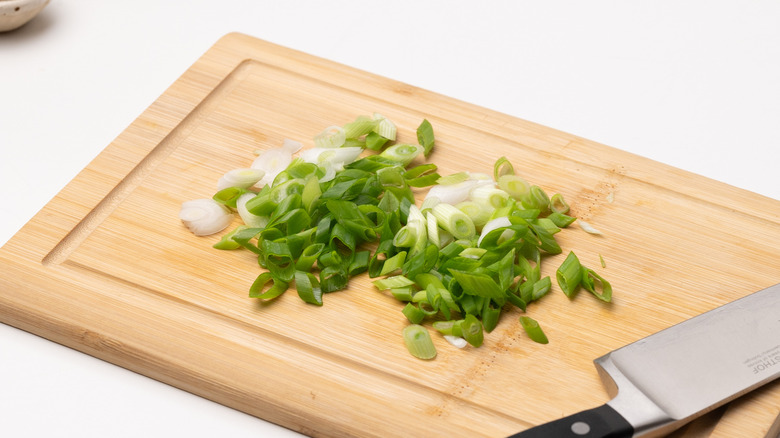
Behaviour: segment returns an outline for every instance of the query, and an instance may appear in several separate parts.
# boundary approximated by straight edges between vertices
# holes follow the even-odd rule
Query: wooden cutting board
[[[609,399],[592,363],[593,358],[703,312],[780,281],[780,202],[568,134],[236,33],[222,38],[0,250],[0,321],[199,395],[312,436],[502,436],[603,403]],[[547,346],[529,341],[520,326],[516,310],[506,314],[481,348],[456,349],[434,335],[439,354],[432,362],[413,359],[406,351],[399,333],[406,324],[398,301],[374,289],[366,275],[353,280],[348,290],[327,295],[322,308],[304,304],[292,291],[266,306],[247,296],[248,287],[260,271],[249,252],[221,252],[211,248],[218,236],[194,237],[176,217],[182,201],[213,195],[216,180],[226,171],[251,164],[254,150],[280,146],[284,138],[298,139],[310,148],[313,136],[329,125],[340,125],[377,111],[399,124],[399,140],[415,141],[414,131],[424,117],[433,123],[438,143],[430,159],[446,174],[464,170],[490,172],[497,157],[507,156],[521,175],[551,193],[562,193],[572,206],[572,213],[603,231],[603,236],[589,235],[574,225],[558,235],[565,254],[547,259],[544,274],[551,274],[570,249],[614,284],[614,302],[606,305],[583,292],[570,301],[557,289],[529,309],[551,339]],[[780,411],[780,381],[690,426],[678,436],[765,437]]]

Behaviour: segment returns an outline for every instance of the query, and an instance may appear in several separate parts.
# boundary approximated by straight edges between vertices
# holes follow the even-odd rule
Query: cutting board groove
[[[613,349],[778,281],[780,234],[780,202],[568,134],[243,35],[226,35],[189,69],[0,250],[0,320],[161,381],[312,436],[501,436],[608,401],[591,360]],[[432,159],[445,174],[469,169],[490,173],[494,160],[505,154],[524,177],[551,193],[562,193],[578,217],[590,222],[606,234],[595,238],[575,226],[559,234],[562,248],[575,250],[585,264],[601,271],[615,286],[615,301],[609,306],[581,293],[571,301],[558,291],[528,309],[552,339],[550,345],[533,344],[525,336],[514,312],[507,314],[481,348],[456,350],[437,337],[438,358],[420,362],[407,354],[399,336],[405,323],[398,302],[373,288],[368,278],[356,278],[345,291],[327,295],[321,309],[303,304],[293,291],[266,305],[247,298],[247,288],[259,271],[251,253],[223,253],[210,248],[219,236],[196,238],[177,221],[178,208],[184,200],[212,196],[217,178],[225,171],[250,164],[255,150],[279,146],[285,137],[300,140],[309,148],[313,136],[325,127],[378,111],[398,123],[400,140],[414,141],[414,128],[426,117],[436,129],[437,143]],[[682,431],[675,436],[765,436],[780,412],[780,386],[772,384]],[[550,274],[566,254],[547,260],[543,274]],[[608,266],[599,270],[602,255]]]

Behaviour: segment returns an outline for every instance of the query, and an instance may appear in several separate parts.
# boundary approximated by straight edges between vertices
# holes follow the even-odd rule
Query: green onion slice
[[[493,299],[503,304],[506,298],[506,294],[491,276],[483,273],[475,272],[467,272],[450,269],[450,272],[466,294],[473,295]]]
[[[582,280],[582,267],[578,258],[572,250],[568,255],[564,261],[556,271],[556,276],[558,284],[567,297],[572,298],[580,285]]]
[[[500,176],[496,181],[499,188],[509,194],[514,200],[521,200],[529,194],[530,190],[530,184],[522,178],[516,175],[505,174]]]
[[[401,144],[396,144],[385,149],[380,155],[381,156],[400,163],[404,166],[406,166],[424,151],[423,146],[403,143]]]
[[[342,146],[347,138],[345,130],[341,127],[337,126],[330,126],[316,136],[314,138],[315,147],[320,148],[337,148]]]
[[[525,331],[530,338],[537,343],[546,344],[549,342],[547,338],[537,321],[529,317],[525,316],[521,316],[519,319],[522,326]]]
[[[320,286],[323,293],[328,293],[345,289],[348,284],[348,275],[344,267],[340,266],[326,266],[320,273]]]
[[[409,286],[413,285],[416,283],[403,275],[395,275],[397,276],[392,276],[382,279],[375,280],[373,283],[377,289],[382,290],[386,290],[394,288]]]
[[[216,249],[226,250],[230,250],[237,249],[243,246],[232,238],[238,233],[250,227],[244,225],[240,225],[222,237],[219,242],[216,243],[212,246]]]
[[[312,273],[298,270],[295,273],[295,284],[299,297],[305,302],[312,304],[321,306],[323,304],[322,299],[322,292],[319,281],[317,279]]]
[[[582,278],[581,283],[584,288],[601,300],[607,302],[611,302],[612,290],[611,284],[593,270],[588,268],[582,267]],[[599,293],[596,283],[597,282],[601,285]]]
[[[469,344],[475,347],[478,347],[482,345],[484,338],[482,323],[472,314],[467,314],[464,319],[460,324],[462,336]]]
[[[410,323],[414,324],[418,324],[423,321],[427,313],[420,309],[420,307],[410,302],[402,309],[402,313],[406,316]]]
[[[249,289],[249,296],[252,298],[257,298],[263,300],[271,300],[283,294],[288,289],[288,282],[283,281],[275,277],[269,272],[265,272],[258,276]],[[264,293],[263,291],[269,282],[273,283]]]
[[[390,120],[378,113],[374,113],[373,116],[377,123],[374,130],[377,134],[392,141],[396,141],[397,129],[395,124]]]
[[[365,135],[371,132],[376,128],[378,121],[366,116],[358,116],[354,121],[346,124],[343,128],[346,139],[356,139]]]
[[[431,211],[436,218],[440,227],[452,234],[457,239],[462,239],[474,237],[476,230],[473,221],[464,212],[449,204],[442,203],[433,207]]]
[[[435,142],[433,128],[430,122],[426,119],[424,119],[416,130],[418,142],[424,149],[424,155],[427,157],[430,153],[433,147]]]
[[[436,350],[429,332],[422,326],[418,324],[411,324],[403,329],[403,338],[408,351],[416,358],[427,360],[435,358],[436,354]]]
[[[566,214],[570,211],[570,207],[561,194],[558,193],[553,195],[550,199],[550,209],[555,213]]]
[[[504,156],[495,161],[494,168],[494,180],[497,181],[499,180],[501,176],[508,175],[514,175],[515,171],[513,166],[511,162]]]

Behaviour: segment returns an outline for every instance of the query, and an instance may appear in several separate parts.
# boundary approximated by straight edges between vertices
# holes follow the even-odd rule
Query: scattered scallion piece
[[[580,219],[578,222],[581,228],[589,234],[600,235],[603,233],[594,227],[589,223]]]
[[[566,202],[561,194],[558,193],[553,195],[550,199],[550,208],[553,212],[557,213],[564,214],[568,213],[570,208],[567,202]]]
[[[179,213],[180,220],[197,236],[202,236],[214,234],[223,230],[228,227],[233,218],[230,210],[225,206],[212,199],[203,198],[195,200],[184,202]]]
[[[588,268],[582,267],[582,278],[581,282],[582,286],[597,298],[605,302],[611,302],[612,292],[611,284],[593,270]],[[597,289],[596,283],[600,283],[600,293]]]
[[[415,357],[426,360],[435,358],[437,353],[431,337],[426,328],[418,324],[410,324],[403,329],[403,338],[408,351]]]
[[[520,322],[523,328],[529,337],[530,338],[537,343],[546,344],[549,342],[547,337],[544,333],[536,320],[527,316],[520,316]]]

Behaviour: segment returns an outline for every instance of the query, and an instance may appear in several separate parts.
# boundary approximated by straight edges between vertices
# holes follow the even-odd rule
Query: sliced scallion
[[[508,175],[514,175],[515,171],[513,165],[505,156],[501,156],[494,164],[494,180],[497,181],[503,176]]]
[[[566,296],[572,298],[576,292],[582,280],[582,267],[578,258],[572,250],[568,255],[564,261],[556,271],[556,276],[558,284]]]
[[[603,234],[599,230],[594,227],[589,223],[585,221],[580,219],[578,223],[583,230],[590,234],[599,235]]]
[[[314,137],[314,143],[316,148],[338,148],[342,146],[347,138],[345,130],[339,126],[330,126]]]
[[[584,289],[588,290],[592,294],[604,302],[611,302],[612,292],[612,285],[593,270],[588,268],[582,267],[582,278],[581,283]],[[600,284],[600,288],[598,287],[596,283]]]
[[[309,272],[297,270],[295,273],[295,281],[296,289],[300,298],[305,302],[321,306],[323,304],[322,299],[322,291],[319,282],[315,276]]]
[[[424,119],[416,130],[418,142],[424,149],[424,155],[427,157],[430,153],[434,145],[435,141],[434,135],[433,128],[430,122],[426,119]]]
[[[263,300],[271,300],[283,294],[288,289],[288,282],[283,281],[275,277],[270,272],[266,272],[259,275],[250,287],[249,296],[253,298],[257,298]],[[271,283],[271,285],[267,290],[265,286]]]
[[[396,141],[397,129],[395,124],[390,120],[378,113],[374,113],[373,117],[377,122],[374,131],[379,135],[392,141]]]
[[[440,227],[452,234],[457,239],[472,238],[476,232],[474,224],[470,217],[452,205],[442,203],[435,206],[431,211],[436,218]]]
[[[549,342],[547,336],[545,335],[537,321],[532,318],[525,316],[520,316],[520,322],[523,328],[529,337],[530,338],[537,343],[546,344]]]
[[[376,128],[378,121],[366,116],[359,116],[352,122],[348,123],[343,127],[346,139],[356,139],[365,135],[371,132]]]
[[[558,193],[553,195],[550,199],[550,209],[555,213],[566,214],[570,211],[570,207],[561,194]]]
[[[510,174],[506,174],[500,176],[497,180],[498,187],[508,193],[513,198],[516,200],[521,200],[528,195],[530,189],[530,185],[526,180],[516,175]]]
[[[231,211],[225,206],[211,199],[203,198],[195,200],[184,202],[181,207],[179,217],[182,222],[194,234],[198,236],[202,236],[214,234],[223,230],[228,227],[233,218]]]
[[[229,171],[220,178],[217,183],[217,190],[221,190],[230,187],[249,188],[261,181],[265,175],[265,171],[261,169],[243,168],[242,168]]]
[[[505,191],[489,185],[483,185],[475,188],[471,191],[470,196],[471,200],[477,203],[491,207],[495,209],[501,208],[507,206],[509,199],[509,194]]]
[[[403,338],[408,351],[416,358],[427,360],[435,358],[436,354],[436,350],[429,332],[422,326],[418,324],[411,324],[403,329]]]
[[[395,273],[400,273],[401,270],[406,259],[407,251],[401,251],[391,257],[387,259],[384,263],[380,273],[381,276],[388,275]]]
[[[482,345],[484,340],[484,336],[482,324],[473,314],[467,314],[464,319],[460,324],[460,328],[463,337],[471,346],[478,347]]]
[[[385,149],[380,155],[381,156],[400,163],[404,166],[406,166],[423,152],[423,148],[418,145],[402,143],[404,144],[396,144]]]
[[[403,275],[396,275],[381,279],[375,280],[373,283],[378,290],[384,290],[401,287],[410,286],[416,283]]]
[[[371,132],[366,135],[365,142],[365,147],[370,150],[379,151],[391,140],[375,132]]]
[[[410,302],[402,309],[402,313],[406,316],[410,323],[414,324],[418,324],[422,322],[426,315],[426,312],[422,311],[419,306]]]

